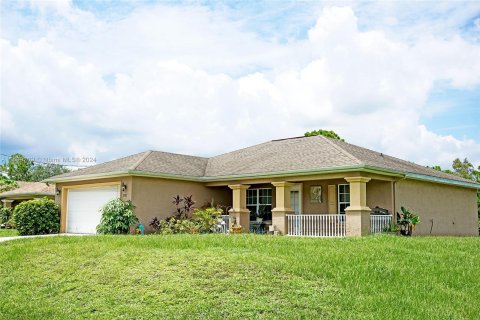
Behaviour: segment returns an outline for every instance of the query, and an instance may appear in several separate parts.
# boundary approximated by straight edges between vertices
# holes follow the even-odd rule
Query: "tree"
[[[65,173],[70,171],[69,169],[61,165],[57,164],[44,164],[42,163],[36,164],[24,156],[18,153],[16,153],[9,158],[8,162],[0,166],[0,173],[7,176],[9,180],[10,179],[16,181],[41,181],[47,178],[57,175]]]
[[[443,169],[438,165],[434,165],[436,166],[431,167],[432,169],[443,172],[451,174],[454,174],[454,172],[448,169]]]
[[[477,176],[474,172],[476,171],[474,167],[467,159],[466,157],[463,161],[463,162],[458,158],[457,158],[453,161],[452,165],[453,171],[454,169],[454,174],[455,174],[464,178],[476,181],[476,176]]]
[[[50,177],[61,174],[66,173],[71,171],[67,168],[58,164],[46,164],[44,165],[36,165],[32,168],[31,173],[31,180],[34,181],[41,181]]]
[[[2,175],[0,175],[0,193],[4,192],[9,191],[18,187],[18,185],[16,182],[16,181],[10,179]]]
[[[6,164],[2,165],[2,171],[6,173],[9,178],[16,181],[31,181],[30,172],[34,164],[31,160],[28,159],[24,156],[18,153],[11,156]]]
[[[346,141],[340,137],[337,133],[332,130],[328,130],[318,129],[320,130],[315,130],[307,132],[304,134],[306,137],[313,136],[321,135],[326,137],[342,141]]]

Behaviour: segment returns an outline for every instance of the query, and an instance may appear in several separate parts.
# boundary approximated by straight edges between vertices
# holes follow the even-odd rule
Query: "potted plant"
[[[236,218],[234,217],[231,218],[230,227],[230,233],[234,234],[241,233],[242,231],[242,226],[236,223]]]
[[[400,230],[400,234],[404,236],[411,236],[417,224],[420,223],[420,219],[418,215],[415,213],[407,209],[402,206],[401,209],[402,213],[397,213],[397,225],[399,226]]]

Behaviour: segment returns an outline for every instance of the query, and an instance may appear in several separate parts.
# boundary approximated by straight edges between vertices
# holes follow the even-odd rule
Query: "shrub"
[[[12,216],[5,224],[5,228],[10,229],[16,229],[16,225],[15,221],[13,217],[13,213],[12,212]]]
[[[16,225],[16,227],[20,235],[32,235],[45,234],[58,233],[60,226],[60,211],[58,205],[52,200],[46,198],[42,199],[39,199],[22,202],[15,207],[13,214],[13,219]]]
[[[8,222],[12,216],[13,212],[12,208],[5,207],[1,207],[3,208],[0,208],[0,224],[6,224],[7,220]]]
[[[159,221],[159,225],[157,233],[162,234],[168,234],[189,233],[194,233],[198,228],[192,220],[188,219],[176,219],[175,217],[171,217],[170,219],[164,220]]]
[[[138,219],[134,212],[135,207],[131,201],[126,201],[117,198],[110,201],[102,207],[102,217],[100,223],[97,227],[97,232],[101,234],[124,234],[128,233],[130,226],[138,223]]]
[[[151,221],[149,225],[154,231],[155,232],[159,231],[160,227],[160,220],[156,217],[154,217]]]
[[[181,218],[187,219],[190,217],[190,213],[194,208],[195,201],[192,199],[192,195],[188,196],[184,196],[182,199],[179,195],[176,195],[173,199],[172,204],[176,205],[176,209],[173,216],[177,219],[183,219]]]
[[[199,209],[195,209],[193,216],[193,221],[198,228],[200,233],[207,233],[216,232],[218,223],[218,218],[222,215],[223,211],[217,208],[211,207],[212,208]]]
[[[203,209],[195,209],[191,218],[183,218],[171,217],[164,220],[160,220],[156,217],[152,219],[150,225],[156,233],[163,234],[192,233],[211,233],[217,231],[218,219],[222,214],[222,210],[215,208],[205,208]]]

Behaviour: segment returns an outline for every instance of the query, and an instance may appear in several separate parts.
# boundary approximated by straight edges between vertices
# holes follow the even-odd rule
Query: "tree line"
[[[0,164],[0,192],[7,191],[18,187],[17,181],[38,182],[53,176],[65,173],[72,171],[63,165],[44,163],[37,163],[18,153],[14,153],[4,164]]]

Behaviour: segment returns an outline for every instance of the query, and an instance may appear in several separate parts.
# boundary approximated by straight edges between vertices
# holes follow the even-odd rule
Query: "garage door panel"
[[[108,187],[76,189],[72,189],[68,191],[67,204],[67,232],[72,233],[96,233],[96,227],[99,223],[101,218],[101,213],[100,211],[104,204],[111,200],[119,197],[119,186],[110,186]]]

